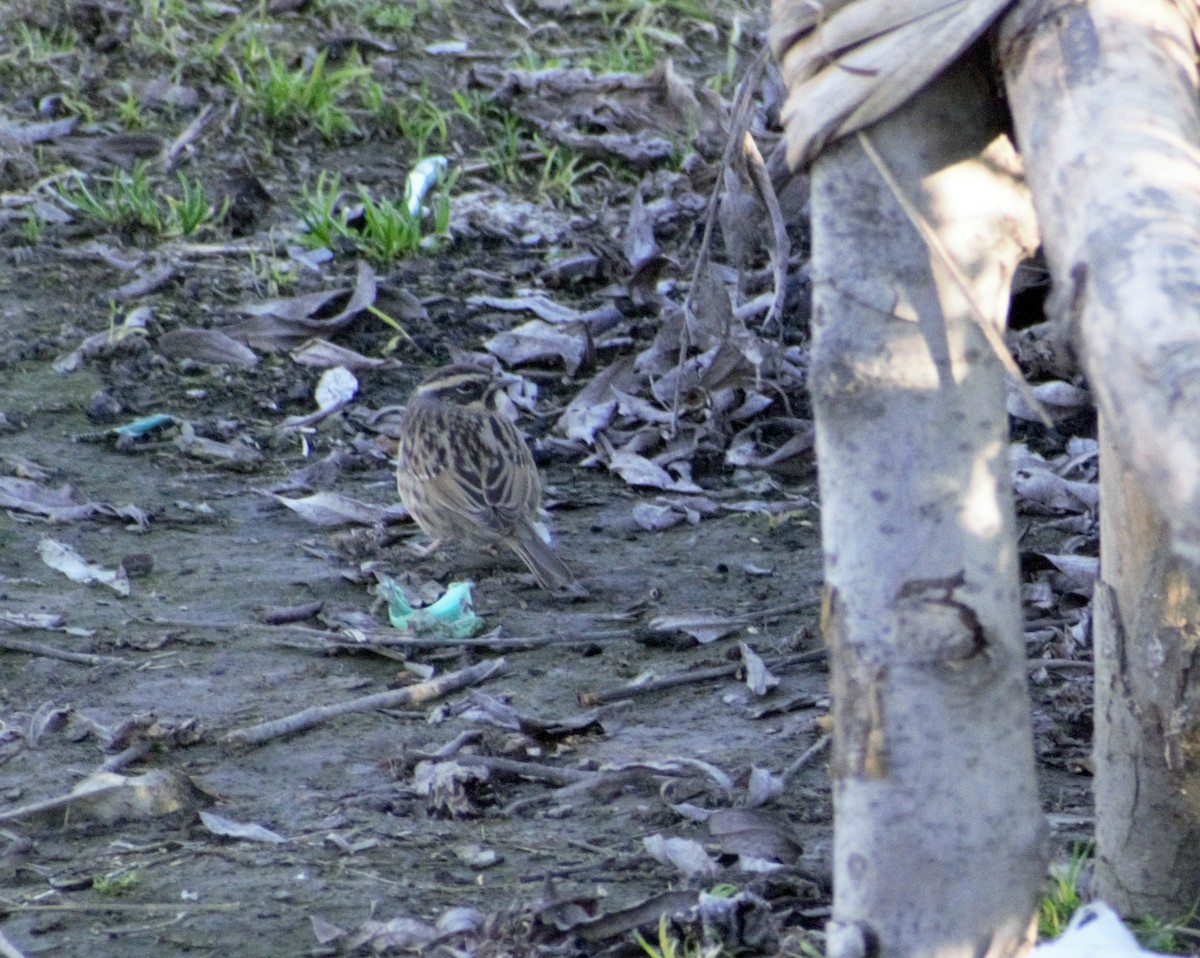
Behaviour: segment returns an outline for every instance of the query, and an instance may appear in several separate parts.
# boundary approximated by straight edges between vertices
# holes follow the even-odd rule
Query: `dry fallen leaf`
[[[158,339],[157,348],[161,354],[172,360],[189,360],[201,363],[250,367],[257,364],[259,358],[249,347],[218,330],[193,328],[182,328],[162,334]]]
[[[351,370],[391,368],[397,367],[401,364],[396,360],[369,357],[321,338],[310,338],[290,352],[291,359],[300,365],[328,368],[338,366]]]
[[[321,526],[333,526],[353,524],[371,525],[393,521],[408,515],[399,504],[384,507],[364,502],[333,492],[319,492],[303,498],[291,498],[276,494],[273,498],[308,522]]]
[[[206,811],[201,811],[198,816],[210,833],[217,836],[234,838],[245,840],[277,844],[283,844],[288,840],[278,834],[258,824],[236,822]]]
[[[38,550],[43,562],[51,568],[64,574],[73,581],[81,583],[98,583],[106,586],[124,597],[130,595],[130,584],[123,568],[107,569],[86,560],[72,547],[53,539],[44,538],[39,542]]]
[[[240,309],[249,319],[225,328],[224,332],[234,339],[260,351],[273,352],[291,348],[317,335],[326,335],[347,325],[360,313],[374,303],[377,293],[376,273],[367,263],[360,262],[355,285],[352,289],[341,288],[293,297],[284,297],[243,305]],[[330,317],[317,317],[319,312],[340,297],[345,297],[345,304]]]
[[[510,367],[550,359],[561,359],[568,375],[575,375],[583,365],[589,353],[589,343],[585,328],[579,325],[569,330],[537,318],[512,329],[498,334],[485,342],[484,347]]]
[[[660,632],[682,631],[693,637],[701,644],[708,644],[742,629],[746,624],[740,619],[708,613],[687,613],[655,616],[649,623],[651,629]]]
[[[643,838],[643,846],[649,855],[657,861],[677,868],[686,878],[705,877],[715,874],[718,866],[707,854],[702,845],[695,841],[676,837],[668,838],[657,834]]]
[[[761,657],[744,642],[738,642],[745,670],[745,683],[756,696],[763,696],[779,685],[780,680],[770,672]]]

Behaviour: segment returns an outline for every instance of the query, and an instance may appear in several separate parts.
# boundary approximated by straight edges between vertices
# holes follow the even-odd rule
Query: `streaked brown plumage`
[[[417,385],[406,408],[398,444],[397,488],[402,502],[419,526],[435,540],[430,549],[446,539],[477,546],[506,545],[524,561],[543,589],[583,593],[571,572],[544,538],[547,534],[539,518],[541,498],[540,477],[526,442],[512,422],[495,410],[494,400],[503,382],[483,367],[461,364],[441,368]]]

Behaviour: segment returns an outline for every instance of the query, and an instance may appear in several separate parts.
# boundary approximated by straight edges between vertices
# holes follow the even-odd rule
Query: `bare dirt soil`
[[[467,121],[449,91],[485,90],[475,68],[582,63],[583,51],[643,41],[727,109],[733,83],[702,85],[727,69],[734,83],[761,45],[764,11],[724,3],[702,17],[687,4],[413,3],[409,26],[394,25],[368,4],[222,5],[4,1],[0,21],[23,25],[0,39],[0,91],[7,121],[25,126],[75,117],[75,127],[44,142],[3,145],[8,206],[0,279],[0,471],[7,479],[0,537],[0,930],[23,954],[152,956],[394,953],[439,940],[444,954],[638,954],[632,927],[656,936],[657,914],[724,882],[769,903],[775,934],[761,950],[797,955],[819,935],[829,902],[830,803],[823,752],[792,765],[822,739],[827,685],[818,639],[821,569],[815,466],[807,449],[776,470],[739,468],[725,456],[730,436],[758,413],[724,424],[716,402],[695,404],[687,452],[670,453],[670,406],[627,392],[623,438],[653,434],[669,482],[632,481],[610,454],[565,435],[561,413],[595,375],[648,352],[687,290],[719,158],[683,136],[661,162],[581,157],[579,182],[548,184],[535,120]],[[316,265],[297,252],[298,204],[323,170],[398,200],[418,151],[359,100],[348,104],[356,128],[328,140],[311,126],[273,127],[225,82],[248,32],[260,37],[291,70],[330,50],[365,67],[390,101],[426,95],[451,117],[445,137],[426,146],[460,171],[451,195],[490,196],[492,227],[461,225],[438,251],[374,262],[373,303],[327,337],[385,365],[355,369],[358,392],[338,410],[306,426],[285,421],[312,412],[320,369],[254,340],[255,365],[207,361],[169,339],[179,329],[233,329],[251,304],[354,286],[364,257],[344,242]],[[417,529],[397,515],[323,526],[279,501],[332,492],[383,509],[396,505],[390,458],[396,413],[416,380],[459,350],[475,353],[531,316],[478,299],[539,294],[578,311],[610,309],[578,364],[538,354],[515,367],[540,389],[521,417],[541,464],[560,550],[591,591],[587,600],[561,600],[537,589],[516,559],[448,547],[422,559]],[[239,193],[229,209],[248,211],[183,238],[100,224],[56,201],[52,181],[71,170],[107,176],[132,132],[171,145],[207,104],[215,110],[166,168],[157,155],[150,170],[158,189],[177,193],[176,168],[218,192],[232,179],[262,187],[261,209]],[[1089,674],[1084,668],[1033,673],[1039,751],[1056,850],[1088,835]],[[454,579],[471,578],[484,632],[471,639],[387,644],[388,619],[373,590],[383,575],[426,597]],[[266,721],[490,664],[495,671],[471,689],[354,711],[251,745],[235,735]],[[1028,593],[1043,628],[1030,654],[1087,658],[1055,593],[1033,588],[1051,565],[1031,558]],[[664,247],[649,297],[634,294],[626,239],[635,193],[661,205],[651,236]],[[105,570],[125,569],[129,590],[71,580],[47,562],[55,542]],[[1054,528],[1043,510],[1025,517],[1030,555],[1054,552],[1082,527]],[[10,813],[63,795],[105,767],[111,794],[16,816]],[[651,854],[656,836],[700,842],[710,864],[672,864]],[[803,310],[793,310],[778,345],[781,369],[804,351]],[[803,383],[780,375],[788,424],[806,418]],[[748,297],[770,286],[760,248],[748,259]],[[706,669],[721,673],[631,693],[635,684]],[[156,414],[171,418],[145,433],[118,435],[116,428]],[[146,91],[150,83],[196,97],[168,107]],[[637,507],[686,517],[659,532]],[[514,163],[496,160],[507,123],[514,129]],[[803,223],[796,225],[792,274],[803,276]],[[113,292],[162,268],[164,278],[140,292]],[[1048,457],[1066,438],[1028,434]],[[762,437],[786,421],[776,407],[763,414]],[[755,653],[774,675],[755,692]],[[60,223],[36,203],[69,212]]]

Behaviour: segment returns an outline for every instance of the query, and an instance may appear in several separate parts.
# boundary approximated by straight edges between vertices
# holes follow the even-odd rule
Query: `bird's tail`
[[[552,592],[559,592],[582,598],[587,596],[588,592],[578,581],[569,568],[550,545],[542,540],[534,529],[530,528],[526,535],[520,536],[513,544],[513,549],[533,574],[542,588]]]

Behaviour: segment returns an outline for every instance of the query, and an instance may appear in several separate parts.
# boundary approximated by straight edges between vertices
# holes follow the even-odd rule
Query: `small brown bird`
[[[506,545],[521,558],[545,590],[587,594],[549,544],[549,533],[540,519],[541,488],[539,474],[527,444],[513,423],[496,409],[496,400],[505,381],[480,366],[457,364],[440,369],[418,384],[408,402],[400,432],[398,447],[397,487],[401,501],[420,527],[434,539],[427,552],[449,538],[472,546]]]

